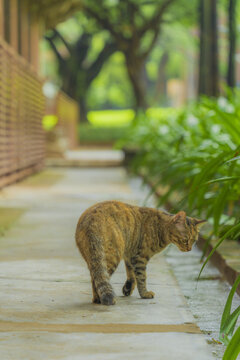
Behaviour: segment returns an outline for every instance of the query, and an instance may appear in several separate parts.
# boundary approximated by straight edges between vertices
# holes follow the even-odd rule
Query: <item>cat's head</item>
[[[200,228],[207,220],[200,220],[195,218],[187,217],[185,211],[180,211],[175,215],[171,217],[169,230],[170,240],[173,243],[183,252],[190,251],[195,241],[197,241]]]

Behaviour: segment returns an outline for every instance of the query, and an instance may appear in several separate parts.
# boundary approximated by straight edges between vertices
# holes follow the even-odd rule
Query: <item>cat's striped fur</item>
[[[123,287],[123,294],[127,296],[131,295],[136,284],[141,297],[147,299],[154,297],[154,293],[146,290],[146,266],[150,258],[155,254],[160,252],[170,243],[174,243],[182,251],[190,251],[194,242],[198,236],[199,226],[203,221],[185,216],[185,212],[181,211],[175,215],[169,214],[156,209],[129,205],[118,201],[105,201],[107,202],[98,203],[85,211],[80,218],[76,230],[76,242],[79,249],[88,266],[91,275],[93,295],[93,302],[107,305],[111,305],[115,304],[115,295],[112,287],[110,283],[110,277],[116,269],[121,259],[124,259],[127,273],[127,279]]]

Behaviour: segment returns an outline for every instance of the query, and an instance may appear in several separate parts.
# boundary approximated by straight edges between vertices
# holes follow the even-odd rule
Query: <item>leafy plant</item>
[[[169,115],[160,120],[141,114],[138,119],[133,125],[125,140],[124,146],[134,147],[139,150],[132,167],[133,171],[141,174],[159,190],[162,195],[158,205],[165,204],[170,201],[174,208],[173,210],[184,209],[190,214],[207,218],[212,230],[208,234],[208,242],[214,237],[219,239],[204,262],[200,271],[199,276],[216,249],[227,239],[234,239],[239,240],[240,234],[240,221],[239,217],[240,203],[240,121],[240,91],[235,91],[228,94],[228,98],[220,98],[216,100],[205,97],[198,103],[194,104],[178,113]],[[240,328],[233,334],[240,311],[240,306],[231,313],[231,308],[233,296],[240,282],[240,275],[229,294],[222,317],[220,332],[220,339],[227,347],[223,360],[235,360],[240,350]]]
[[[239,275],[234,284],[230,292],[223,312],[221,322],[220,328],[219,339],[221,341],[226,345],[227,345],[231,342],[229,337],[231,337],[234,331],[235,326],[239,316],[240,316],[240,305],[235,309],[233,313],[231,313],[231,310],[233,297],[240,283],[240,275]],[[240,346],[239,349],[240,351]]]
[[[160,200],[159,206],[170,199],[175,209],[184,208],[189,212],[207,218],[212,227],[211,236],[222,236],[229,230],[228,225],[235,226],[239,223],[240,173],[239,161],[240,147],[240,129],[239,125],[240,119],[240,93],[236,92],[227,99],[221,97],[218,101],[204,97],[201,102],[190,106],[180,112],[156,119],[150,115],[140,114],[129,132],[124,144],[139,149],[139,154],[133,164],[133,170],[141,173],[152,182],[164,188],[163,195]],[[233,231],[229,234],[234,238],[240,235]]]
[[[223,357],[223,360],[235,360],[240,352],[240,328],[239,326],[234,335],[230,341],[227,347]]]

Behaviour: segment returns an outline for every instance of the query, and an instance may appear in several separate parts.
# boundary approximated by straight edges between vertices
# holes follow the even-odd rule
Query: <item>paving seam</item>
[[[171,324],[122,324],[124,323],[116,324],[52,324],[48,324],[33,322],[22,322],[0,321],[0,332],[24,332],[28,331],[43,332],[68,333],[112,333],[167,333],[172,332],[177,333],[181,333],[202,334],[200,329],[195,323]]]

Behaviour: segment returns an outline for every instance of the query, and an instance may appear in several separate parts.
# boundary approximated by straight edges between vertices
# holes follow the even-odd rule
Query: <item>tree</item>
[[[44,37],[49,43],[56,56],[58,63],[58,71],[62,81],[62,90],[75,100],[77,100],[80,106],[80,115],[81,121],[87,121],[87,117],[86,100],[87,92],[92,82],[100,72],[104,64],[107,60],[116,50],[116,46],[112,41],[108,40],[105,43],[102,49],[93,60],[89,61],[89,53],[92,47],[92,39],[94,35],[94,31],[90,32],[85,30],[83,32],[76,42],[70,44],[58,30],[54,29]],[[59,50],[59,43],[66,48],[64,52]],[[65,55],[66,51],[68,55]]]
[[[192,64],[192,59],[197,50],[196,40],[192,30],[194,25],[196,24],[195,19],[191,17],[192,23],[178,22],[173,23],[169,26],[164,26],[163,30],[159,39],[147,61],[147,65],[148,75],[151,81],[150,86],[148,89],[148,97],[150,105],[158,106],[162,105],[166,106],[168,104],[167,91],[167,83],[169,79],[175,78],[186,82],[186,87],[188,90],[189,84],[188,82],[193,70],[194,64]],[[194,85],[193,84],[190,90],[194,92],[190,94],[194,97],[195,92],[194,89]]]
[[[160,0],[156,1],[134,0],[126,0],[122,1],[118,0],[113,1],[103,0],[98,1],[92,0],[84,0],[82,8],[85,14],[95,19],[98,25],[109,32],[114,40],[118,49],[124,53],[128,75],[135,95],[136,103],[136,108],[147,108],[146,96],[144,67],[146,60],[153,48],[157,40],[161,27],[167,19],[166,16],[170,7],[176,0]]]
[[[80,25],[82,22],[95,24],[95,33],[101,31],[108,34],[116,48],[124,55],[127,72],[135,97],[135,108],[145,108],[148,106],[146,93],[149,80],[147,79],[145,66],[149,56],[156,44],[159,35],[162,29],[170,23],[178,21],[192,23],[196,10],[196,0],[192,0],[189,4],[189,0],[158,0],[154,1],[148,0],[100,0],[97,2],[94,0],[82,0],[82,10],[75,17],[81,17]],[[59,36],[56,32],[51,34],[49,41],[53,48],[59,61],[60,74],[63,75],[66,70],[66,62],[68,63],[72,72],[73,83],[75,84],[76,78],[74,74],[76,67],[73,69],[72,63],[76,64],[76,60],[70,60],[71,56],[76,56],[74,51],[68,49],[68,59],[65,55],[61,60],[61,53],[56,45]],[[86,88],[87,84],[89,89],[90,83],[81,80],[78,84],[81,97],[82,109],[84,106],[84,98],[87,94],[81,88]],[[83,72],[79,77],[85,78],[86,66],[89,56],[87,55],[83,63]],[[65,91],[70,94],[72,90],[70,86],[65,85],[66,80],[63,80],[63,86]],[[93,29],[87,25],[85,31],[88,35],[92,33]],[[81,62],[77,61],[81,69]],[[64,45],[69,48],[69,43]],[[64,38],[60,42],[64,44]],[[164,60],[161,66],[165,66]],[[78,40],[82,42],[83,38]],[[69,87],[69,91],[65,89]],[[159,73],[162,73],[160,68]],[[87,39],[91,42],[90,38]]]
[[[21,0],[27,3],[31,10],[33,15],[43,20],[45,28],[47,29],[55,27],[58,23],[65,20],[77,11],[81,10],[82,4],[82,0],[40,0],[36,1],[30,0]]]
[[[228,17],[229,39],[229,53],[228,60],[227,81],[227,85],[232,88],[235,87],[236,83],[236,78],[235,76],[236,68],[235,60],[236,48],[237,32],[236,23],[237,1],[238,0],[229,0],[228,11]]]
[[[217,0],[200,0],[200,50],[199,73],[199,95],[206,95],[216,97],[219,93],[219,75],[218,52],[218,42],[217,19]]]

